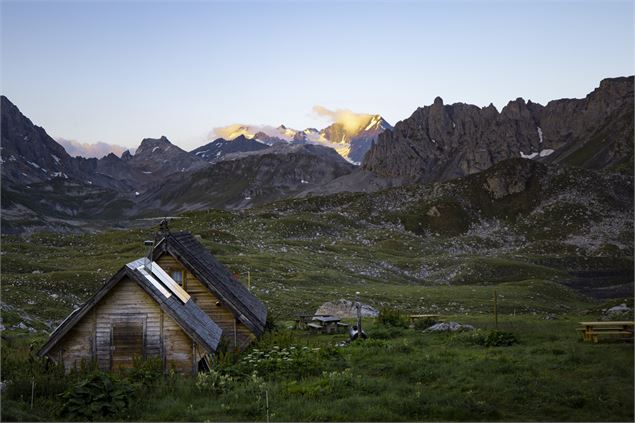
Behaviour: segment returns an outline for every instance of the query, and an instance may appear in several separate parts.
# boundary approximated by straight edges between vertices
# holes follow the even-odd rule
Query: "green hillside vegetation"
[[[254,347],[268,352],[276,347],[320,348],[323,353],[303,357],[301,369],[276,369],[253,376],[253,369],[238,357],[221,356],[213,379],[199,383],[186,377],[154,377],[149,385],[143,375],[152,375],[151,363],[141,363],[137,373],[125,377],[118,389],[129,383],[135,391],[133,402],[105,419],[164,420],[266,420],[263,392],[269,392],[271,420],[633,420],[633,346],[614,343],[595,345],[580,342],[574,329],[580,319],[598,319],[608,307],[625,302],[632,307],[633,283],[633,178],[573,169],[559,170],[524,160],[511,160],[480,174],[446,183],[395,188],[372,194],[343,194],[282,201],[238,212],[215,210],[187,212],[170,222],[171,231],[186,230],[200,236],[201,242],[246,285],[249,271],[252,292],[264,301],[279,330],[266,336]],[[29,357],[29,344],[36,350],[60,321],[88,298],[123,265],[145,254],[144,240],[153,239],[156,225],[83,234],[36,233],[26,237],[2,235],[2,381],[8,381],[3,393],[2,420],[87,419],[64,412],[61,394],[90,376],[91,370],[64,377]],[[386,327],[367,318],[370,340],[343,347],[334,346],[347,336],[312,335],[288,328],[294,314],[313,313],[323,302],[352,298],[358,290],[362,301],[378,308],[398,310],[402,314],[435,313],[447,320],[472,324],[482,332],[456,335],[430,334],[420,330]],[[501,327],[519,341],[511,346],[485,347],[482,340],[494,337],[492,309],[493,290],[497,291]],[[36,379],[35,407],[30,408],[30,381]],[[103,384],[103,374],[91,382]]]

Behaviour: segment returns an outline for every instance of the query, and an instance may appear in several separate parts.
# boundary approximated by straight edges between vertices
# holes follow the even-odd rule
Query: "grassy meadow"
[[[580,320],[599,319],[606,308],[626,301],[632,307],[632,294],[591,297],[575,286],[571,279],[571,270],[610,269],[592,282],[607,290],[627,286],[632,279],[632,250],[617,254],[583,251],[557,238],[529,239],[521,223],[494,219],[471,225],[469,230],[451,234],[409,229],[393,216],[372,217],[353,194],[350,204],[332,196],[329,208],[315,202],[324,200],[291,201],[242,212],[210,211],[185,213],[170,223],[171,230],[187,230],[200,236],[201,242],[246,284],[249,271],[252,292],[266,303],[276,328],[240,356],[229,353],[218,354],[214,371],[198,378],[159,374],[152,362],[140,363],[128,374],[113,376],[101,375],[89,367],[68,375],[32,356],[58,322],[90,296],[124,264],[146,254],[142,241],[153,238],[155,226],[77,234],[36,233],[28,237],[2,236],[2,417],[3,421],[72,420],[213,421],[395,421],[400,420],[633,421],[633,344],[616,343],[587,344],[580,341],[574,329]],[[313,313],[325,301],[354,298],[356,290],[364,303],[403,314],[432,313],[441,315],[443,320],[474,325],[476,332],[441,334],[365,319],[368,340],[341,345],[348,335],[317,335],[291,328],[293,314]],[[494,290],[498,295],[499,327],[495,331],[492,304]],[[509,346],[488,342],[501,334],[513,340]],[[92,407],[80,407],[89,398]],[[32,381],[34,385],[33,407],[31,403]]]
[[[419,329],[388,326],[366,319],[365,323],[370,339],[336,347],[347,335],[312,335],[305,331],[285,328],[291,322],[280,322],[280,329],[269,333],[241,357],[220,356],[211,378],[206,379],[139,371],[119,376],[134,392],[129,398],[130,403],[116,414],[101,416],[98,412],[89,418],[99,420],[186,421],[267,421],[267,413],[270,421],[405,421],[410,420],[465,421],[629,421],[633,419],[633,344],[609,343],[594,345],[581,342],[573,330],[579,317],[571,316],[548,320],[528,315],[500,316],[499,330],[512,334],[518,342],[508,346],[487,346],[480,342],[495,326],[489,317],[454,315],[444,318],[474,325],[477,331],[451,334],[426,333]],[[32,362],[30,368],[37,372],[34,405],[30,408],[30,379],[27,371],[13,370],[11,366],[29,367],[24,357],[22,363],[10,361],[20,349],[28,358],[27,346],[16,340],[3,343],[3,348],[14,348],[10,353],[3,351],[3,367],[24,377],[22,381],[15,380],[3,396],[2,420],[16,420],[87,419],[70,413],[59,395],[88,377],[91,371],[62,377],[56,369],[48,369],[58,377],[50,378]],[[275,360],[290,351],[292,359],[280,362]],[[293,350],[309,352],[293,355]]]

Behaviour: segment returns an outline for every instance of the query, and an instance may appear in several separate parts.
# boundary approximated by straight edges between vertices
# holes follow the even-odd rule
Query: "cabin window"
[[[183,272],[179,270],[180,271],[172,271],[172,279],[180,285],[182,286],[183,284]]]

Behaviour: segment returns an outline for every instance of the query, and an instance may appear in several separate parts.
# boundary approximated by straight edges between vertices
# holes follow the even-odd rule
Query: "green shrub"
[[[243,356],[236,366],[240,371],[241,374],[251,374],[254,370],[270,379],[279,379],[287,377],[301,378],[320,374],[327,367],[329,367],[329,363],[339,361],[340,351],[334,347],[318,348],[311,348],[304,346],[291,345],[286,347],[282,347],[275,345],[266,350],[257,348],[253,348],[249,353]]]
[[[403,336],[405,330],[401,327],[389,326],[383,326],[377,325],[369,330],[368,334],[371,339],[391,339]]]
[[[129,409],[131,398],[135,391],[132,386],[128,382],[121,380],[110,374],[101,372],[95,372],[87,378],[74,385],[61,395],[64,402],[62,407],[61,414],[74,419],[85,420],[93,420],[97,418],[122,417]]]
[[[199,390],[217,394],[229,391],[236,380],[231,376],[218,370],[213,369],[208,372],[198,373],[196,381],[196,386]]]
[[[399,327],[408,328],[408,321],[406,317],[401,315],[399,310],[388,308],[382,308],[377,319],[377,323],[387,326]]]
[[[511,346],[519,342],[518,341],[514,334],[510,332],[495,330],[488,331],[480,330],[476,330],[466,335],[465,339],[467,339],[470,343],[487,347]]]
[[[153,357],[144,359],[139,357],[133,357],[133,366],[128,375],[131,382],[140,384],[145,387],[153,386],[162,379],[163,373],[163,365],[160,357]]]
[[[17,349],[10,348],[9,343],[3,339],[1,357],[2,380],[6,383],[6,387],[2,394],[3,399],[26,399],[31,397],[32,384],[34,384],[34,395],[38,398],[55,398],[65,390],[69,381],[75,377],[76,373],[66,376],[63,365],[58,365],[45,358],[38,357],[33,354]]]

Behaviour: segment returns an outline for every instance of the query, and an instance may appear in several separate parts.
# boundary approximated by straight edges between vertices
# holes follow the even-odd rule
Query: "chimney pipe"
[[[152,265],[151,267],[152,259],[152,254],[154,245],[154,241],[149,240],[145,240],[147,241],[144,241],[144,246],[146,246],[147,250],[147,252],[145,260],[145,267],[151,274],[152,270]]]

